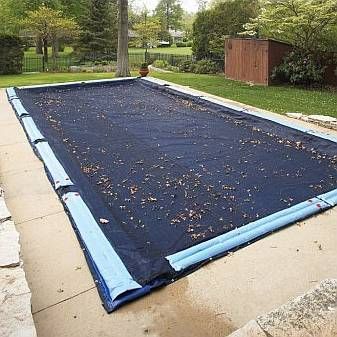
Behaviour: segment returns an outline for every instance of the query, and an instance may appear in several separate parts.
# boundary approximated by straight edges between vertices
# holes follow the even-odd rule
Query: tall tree
[[[4,0],[0,0],[0,34],[13,34],[17,33],[18,29],[17,30],[18,24],[18,20],[16,16],[14,15],[9,6],[8,1]]]
[[[159,19],[162,25],[162,29],[165,31],[173,30],[177,30],[181,28],[182,24],[183,10],[181,4],[179,0],[160,0],[155,10],[155,14]]]
[[[82,29],[79,40],[79,50],[85,54],[100,53],[104,54],[114,52],[116,51],[117,43],[117,3],[113,0],[90,0],[87,10],[81,21],[81,27]]]
[[[54,10],[45,6],[40,6],[37,10],[33,11],[28,11],[27,16],[22,22],[25,27],[30,31],[40,36],[43,42],[44,52],[44,58],[45,62],[48,62],[48,43],[51,43],[52,47],[52,51],[54,64],[56,64],[57,50],[57,44],[59,39],[65,36],[69,37],[76,34],[78,28],[76,22],[73,20],[68,18],[64,18],[62,12],[58,10]]]
[[[224,43],[225,37],[229,36],[236,37],[243,29],[243,25],[248,22],[250,18],[257,16],[258,0],[227,0],[216,5],[204,11],[198,12],[193,25],[193,34],[192,32],[193,41],[192,50],[197,59],[209,58],[219,59],[223,59],[224,55]]]
[[[158,41],[158,35],[161,29],[160,23],[156,18],[150,17],[147,13],[143,13],[144,17],[143,21],[138,23],[134,25],[134,31],[136,32],[138,45],[143,48],[147,48],[155,46],[157,41]]]
[[[206,10],[207,4],[208,1],[206,0],[197,0],[198,8],[199,13],[201,11]]]
[[[118,41],[117,62],[116,77],[126,77],[130,76],[128,57],[128,0],[119,0],[118,3]]]
[[[6,31],[13,34],[18,34],[20,30],[20,24],[21,20],[27,17],[27,12],[36,10],[43,5],[50,8],[55,9],[61,9],[61,5],[60,0],[19,0],[21,1],[13,0],[0,0],[0,30]]]
[[[281,40],[292,44],[305,51],[317,51],[336,50],[337,46],[337,0],[279,0],[269,1],[263,0],[259,16],[245,25],[247,35],[258,35],[261,37],[269,37]]]
[[[75,18],[78,22],[85,15],[86,11],[86,9],[89,5],[89,0],[59,0],[61,4],[62,8],[63,11],[66,16]]]
[[[193,26],[194,20],[195,22],[196,15],[197,14],[193,13],[184,12],[182,22],[182,29],[186,38],[190,40],[192,36]]]

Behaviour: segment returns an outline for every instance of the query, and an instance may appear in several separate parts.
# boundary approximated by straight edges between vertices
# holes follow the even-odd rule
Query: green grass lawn
[[[271,86],[267,87],[261,86],[251,86],[241,82],[225,79],[223,75],[204,75],[185,73],[151,73],[152,76],[179,84],[184,85],[212,94],[278,113],[294,112],[298,112],[306,114],[323,114],[337,117],[337,91],[317,90],[309,90],[285,86]]]
[[[36,73],[32,74],[8,75],[0,75],[0,87],[19,86],[40,84],[53,83],[63,82],[80,81],[88,80],[105,79],[113,78],[116,76],[112,73]]]
[[[337,95],[336,91],[307,90],[284,86],[272,86],[268,87],[258,86],[252,86],[242,83],[225,79],[223,75],[201,75],[186,73],[162,73],[152,72],[152,76],[183,85],[186,85],[199,90],[250,105],[279,113],[292,112],[299,112],[307,114],[323,114],[337,117]],[[0,87],[17,86],[24,85],[73,81],[97,79],[113,78],[115,74],[107,73],[37,73],[35,74],[29,74],[0,76]],[[132,73],[137,76],[137,71]]]
[[[160,48],[156,48],[148,49],[148,52],[151,53],[174,54],[175,55],[192,55],[192,51],[191,47],[158,47]],[[39,56],[41,56],[35,53],[35,48],[31,47],[28,51],[25,51],[25,55],[26,57],[35,58]],[[65,48],[64,52],[59,52],[59,57],[66,56],[70,55],[73,51],[73,47],[65,47]],[[139,48],[129,48],[129,53],[132,54],[143,54],[145,53],[145,49]],[[48,50],[49,55],[51,55],[51,47],[49,47]]]
[[[156,48],[148,49],[148,52],[151,53],[172,54],[175,55],[192,55],[192,51],[191,47],[160,47]],[[139,48],[129,48],[129,53],[132,54],[141,54],[145,53],[145,49]]]
[[[34,58],[38,57],[42,57],[42,55],[37,55],[34,47],[32,47],[28,49],[30,50],[24,52],[25,56],[27,57]],[[65,47],[64,51],[58,53],[60,57],[69,55],[70,54],[73,52],[73,48],[71,47]],[[52,54],[52,50],[51,47],[48,47],[48,54],[50,55]]]

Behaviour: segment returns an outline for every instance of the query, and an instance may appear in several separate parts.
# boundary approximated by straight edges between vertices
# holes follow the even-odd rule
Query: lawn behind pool
[[[25,51],[24,54],[25,56],[31,58],[42,57],[42,55],[37,55],[34,47],[32,47]],[[65,47],[63,52],[58,52],[59,57],[66,56],[70,55],[73,51],[73,49],[74,48],[66,46],[68,47]],[[52,48],[50,47],[48,47],[48,53],[50,57],[52,54]]]
[[[152,48],[148,49],[149,54],[154,53],[166,54],[179,55],[192,55],[192,48],[190,47],[160,47],[156,48]],[[145,53],[145,49],[139,48],[129,48],[129,53],[132,54],[143,54]]]
[[[300,112],[306,114],[322,114],[337,117],[337,91],[306,90],[287,86],[272,86],[268,87],[248,85],[240,82],[225,79],[223,75],[205,75],[185,73],[165,73],[151,72],[152,76],[179,84],[189,86],[195,89],[257,107],[279,113],[294,112]],[[4,75],[0,76],[0,87],[18,86],[48,83],[102,79],[114,78],[114,74],[110,73],[37,73],[35,74],[9,75]],[[132,72],[132,76],[137,76],[137,72]]]
[[[151,53],[172,54],[175,55],[192,55],[192,48],[190,47],[160,47],[156,48],[152,48],[148,49],[148,52]],[[64,51],[58,53],[59,57],[64,57],[68,56],[73,52],[73,48],[69,46],[65,47]],[[25,52],[25,56],[31,58],[41,57],[41,55],[37,55],[35,51],[35,48],[29,48],[29,50]],[[145,53],[145,49],[139,48],[130,48],[128,49],[130,54],[143,54]],[[49,55],[51,55],[52,51],[50,46],[48,49]]]
[[[283,114],[287,112],[298,112],[306,114],[322,114],[337,117],[337,90],[333,91],[322,90],[309,90],[291,87],[292,86],[267,86],[251,85],[244,83],[227,79],[222,75],[206,75],[186,73],[166,73],[152,72],[151,76],[179,84],[189,86],[195,89],[260,108]]]
[[[24,73],[26,74],[14,75],[0,75],[0,87],[19,86],[32,85],[52,83],[56,83],[76,81],[94,80],[115,78],[115,73]]]

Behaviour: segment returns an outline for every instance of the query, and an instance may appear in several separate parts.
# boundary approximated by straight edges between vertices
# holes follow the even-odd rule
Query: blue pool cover
[[[204,263],[255,240],[271,232],[335,205],[337,201],[337,145],[334,137],[314,135],[312,131],[301,128],[292,128],[278,121],[256,116],[248,111],[235,110],[222,103],[180,90],[174,87],[141,79],[130,79],[122,81],[111,81],[25,88],[7,90],[8,97],[18,116],[36,153],[45,164],[47,174],[69,215],[84,251],[106,309],[109,313],[121,305],[189,273]]]

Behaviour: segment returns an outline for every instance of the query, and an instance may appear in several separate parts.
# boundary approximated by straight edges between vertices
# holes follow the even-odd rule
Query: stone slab
[[[286,113],[286,117],[287,116],[291,118],[300,119],[304,116],[303,115],[302,113]]]
[[[265,315],[257,317],[257,322],[265,332],[271,336],[276,337],[309,337],[313,336],[318,337],[333,336],[337,336],[337,279],[323,280],[320,284],[305,294],[298,297]]]
[[[11,267],[18,266],[20,263],[19,250],[20,252],[19,238],[19,234],[16,229],[14,223],[11,221],[6,221],[0,224],[0,268],[7,267]]]
[[[259,325],[255,320],[250,320],[245,326],[231,334],[227,337],[268,337],[264,332]]]
[[[324,122],[325,123],[337,122],[337,119],[333,117],[324,115],[309,115],[307,116],[310,121]]]
[[[4,197],[4,192],[0,187],[0,223],[10,219],[11,217],[11,215],[6,205]]]
[[[31,295],[25,279],[25,273],[21,267],[17,267],[15,268],[0,268],[0,336],[9,337],[36,337],[36,331],[30,309],[31,307],[30,303]]]

